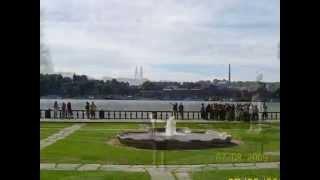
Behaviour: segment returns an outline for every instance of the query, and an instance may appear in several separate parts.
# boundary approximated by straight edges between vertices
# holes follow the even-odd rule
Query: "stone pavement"
[[[146,168],[146,169],[151,177],[151,180],[175,180],[175,178],[171,172],[170,170],[162,168]]]
[[[86,164],[68,164],[44,163],[40,163],[40,170],[64,170],[87,171],[119,171],[142,172],[147,172],[151,175],[151,180],[164,180],[162,179],[171,180],[175,180],[174,173],[178,180],[190,180],[191,178],[189,174],[190,172],[195,171],[219,170],[222,169],[261,169],[280,168],[280,162],[261,162],[259,163],[241,163],[219,164],[214,164],[192,165],[164,165],[160,166],[146,165],[118,165]]]
[[[188,172],[178,172],[176,173],[175,174],[176,178],[179,180],[191,180],[191,178]]]
[[[52,135],[45,139],[40,140],[40,150],[41,150],[50,145],[56,142],[57,141],[62,139],[68,136],[86,124],[84,123],[80,123],[82,124],[75,124],[69,127],[67,127]]]

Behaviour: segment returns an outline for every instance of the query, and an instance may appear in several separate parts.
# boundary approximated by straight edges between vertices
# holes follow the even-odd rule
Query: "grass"
[[[41,171],[40,174],[40,179],[43,180],[120,180],[118,179],[125,180],[149,180],[150,178],[148,174],[147,173],[139,172],[120,172],[116,171],[112,172],[92,171],[88,172],[70,171]]]
[[[270,180],[279,180],[280,178],[280,170],[278,169],[261,169],[257,170],[215,170],[209,171],[193,172],[192,175],[192,179],[195,180],[206,180],[210,179],[229,180],[246,180],[250,179],[254,180],[255,179],[262,180],[266,180],[270,177]]]
[[[72,123],[41,123],[40,126],[40,139],[44,139],[55,133],[56,133],[62,129],[72,125]]]
[[[220,148],[215,148],[200,150],[180,150],[160,151],[146,150],[123,146],[120,144],[114,144],[107,143],[116,137],[119,132],[142,128],[143,124],[125,123],[90,123],[83,127],[79,130],[69,136],[42,150],[41,151],[41,162],[68,163],[89,163],[112,164],[153,164],[153,156],[158,164],[162,163],[167,164],[195,164],[218,163],[243,162],[280,161],[279,155],[269,155],[265,156],[260,152],[279,152],[280,146],[280,129],[279,124],[269,124],[261,125],[262,132],[250,131],[250,124],[246,123],[226,123],[204,124],[195,123],[189,124],[177,124],[178,127],[187,127],[195,131],[200,129],[203,130],[213,129],[230,133],[234,139],[242,141],[242,144],[234,147]],[[258,125],[253,125],[254,128],[258,128]]]

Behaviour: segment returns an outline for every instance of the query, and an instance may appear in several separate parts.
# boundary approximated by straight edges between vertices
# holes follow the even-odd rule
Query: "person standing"
[[[222,116],[221,120],[227,120],[226,117],[226,105],[222,104],[221,106],[221,110]]]
[[[220,104],[216,104],[216,114],[215,112],[216,116],[216,120],[221,120],[221,105]]]
[[[91,119],[95,119],[96,110],[96,106],[93,101],[92,101],[90,109],[91,113]]]
[[[237,122],[239,119],[239,104],[236,104],[234,108],[234,118]]]
[[[57,116],[59,110],[59,106],[56,100],[54,103],[54,119],[58,118],[57,117]]]
[[[267,119],[267,110],[268,108],[265,102],[263,102],[263,112],[262,119],[265,120]]]
[[[232,106],[232,118],[234,122],[236,119],[236,114],[235,116],[236,112],[236,106],[234,103]]]
[[[253,109],[253,105],[254,104],[250,103],[249,108],[249,112],[248,116],[250,121],[252,121],[254,118]]]
[[[212,104],[211,105],[211,115],[210,116],[212,120],[215,120],[216,118],[216,104],[214,103]]]
[[[206,108],[205,117],[206,120],[210,119],[209,118],[211,107],[211,106],[209,103]]]
[[[246,104],[245,107],[245,119],[246,121],[250,121],[250,115],[249,111],[250,107],[250,104]]]
[[[225,120],[225,118],[224,105],[222,104],[220,104],[219,112],[220,116],[219,114],[219,120]]]
[[[214,104],[211,104],[210,109],[210,119],[213,120],[214,120]]]
[[[229,104],[225,104],[224,106],[225,112],[225,120],[229,120],[230,116],[229,112],[230,108],[229,110]]]
[[[90,119],[90,103],[88,102],[87,101],[85,107],[86,115],[87,119]]]
[[[203,102],[201,105],[200,115],[201,113],[201,119],[205,119],[205,108]]]
[[[62,108],[62,118],[65,118],[66,116],[66,105],[64,101],[62,104],[61,110]]]
[[[174,103],[173,108],[174,118],[177,119],[178,113],[178,103]]]
[[[182,103],[180,103],[179,107],[178,107],[181,119],[183,120],[184,118],[184,107]]]
[[[240,104],[239,109],[239,121],[245,120],[244,119],[244,104]]]
[[[230,104],[229,107],[229,112],[230,118],[229,119],[230,121],[234,121],[234,104]]]
[[[259,120],[259,110],[257,105],[254,105],[254,111],[253,109],[254,113],[254,120]]]
[[[69,101],[67,104],[67,116],[69,119],[73,117],[73,114],[71,104]]]

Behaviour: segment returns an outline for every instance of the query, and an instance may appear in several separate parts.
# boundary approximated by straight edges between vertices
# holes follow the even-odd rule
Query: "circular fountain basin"
[[[190,131],[186,132],[181,129],[177,129],[175,134],[171,136],[166,136],[164,128],[158,128],[153,131],[139,132],[126,132],[118,135],[117,137],[122,144],[138,148],[149,149],[201,149],[215,147],[223,147],[227,146],[234,145],[231,141],[231,136],[224,133],[220,133],[215,131],[191,133]]]

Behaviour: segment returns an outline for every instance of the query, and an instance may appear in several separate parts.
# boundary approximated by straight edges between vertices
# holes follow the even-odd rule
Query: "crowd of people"
[[[61,107],[61,113],[60,118],[71,118],[73,117],[73,113],[71,105],[71,104],[69,101],[67,104],[64,102],[62,102]],[[57,101],[55,101],[54,104],[53,110],[54,114],[54,118],[57,118],[58,116],[59,111],[60,109],[59,105]]]
[[[174,103],[170,105],[172,105],[173,112],[173,116],[174,114],[175,119],[178,119],[180,113],[180,118],[183,119],[184,119],[184,106],[181,102],[178,106],[178,103]]]
[[[257,104],[249,103],[242,104],[238,103],[237,104],[231,103],[227,103],[221,104],[217,103],[209,104],[208,103],[206,107],[203,103],[201,109],[201,117],[202,119],[211,120],[227,120],[231,121],[236,120],[252,121],[259,120],[259,112],[262,111],[262,114],[261,119],[263,120],[267,119],[267,106],[265,102],[263,102],[259,108]]]
[[[95,119],[96,117],[96,115],[97,107],[93,101],[92,100],[91,104],[88,102],[86,102],[85,109],[87,118],[90,119]]]
[[[74,118],[73,113],[72,107],[70,102],[67,103],[67,104],[64,102],[63,101],[60,107],[57,101],[54,102],[53,111],[53,115],[55,119],[59,117],[63,119],[65,118],[68,119]],[[95,119],[96,117],[97,106],[96,106],[94,102],[91,102],[91,104],[88,102],[87,101],[85,107],[86,115],[87,119]],[[61,110],[61,113],[58,117],[58,115]]]
[[[210,120],[227,120],[231,121],[236,120],[253,121],[261,119],[263,120],[267,119],[267,106],[265,102],[263,102],[259,108],[257,104],[249,103],[241,103],[243,104],[237,103],[222,103],[224,104],[219,103],[215,103],[204,105],[206,104],[202,103],[200,112],[201,116],[201,119]],[[175,119],[184,119],[184,106],[181,102],[178,106],[178,103],[173,103],[172,106],[173,116],[174,114]],[[259,112],[262,112],[262,116],[260,118],[259,116]]]
[[[267,119],[267,106],[265,102],[257,104],[258,103],[214,103],[205,105],[203,102],[201,106],[200,113],[201,119],[210,120],[225,120],[234,121],[232,120],[238,121],[242,120],[246,121],[265,120]],[[70,119],[74,118],[72,107],[70,102],[62,102],[61,107],[56,100],[53,107],[54,118]],[[97,107],[93,101],[90,103],[86,101],[85,108],[85,115],[87,119],[96,119],[96,115]],[[179,103],[172,103],[172,109],[175,119],[184,119],[184,107],[183,103],[177,104]],[[261,117],[258,115],[261,114]]]

